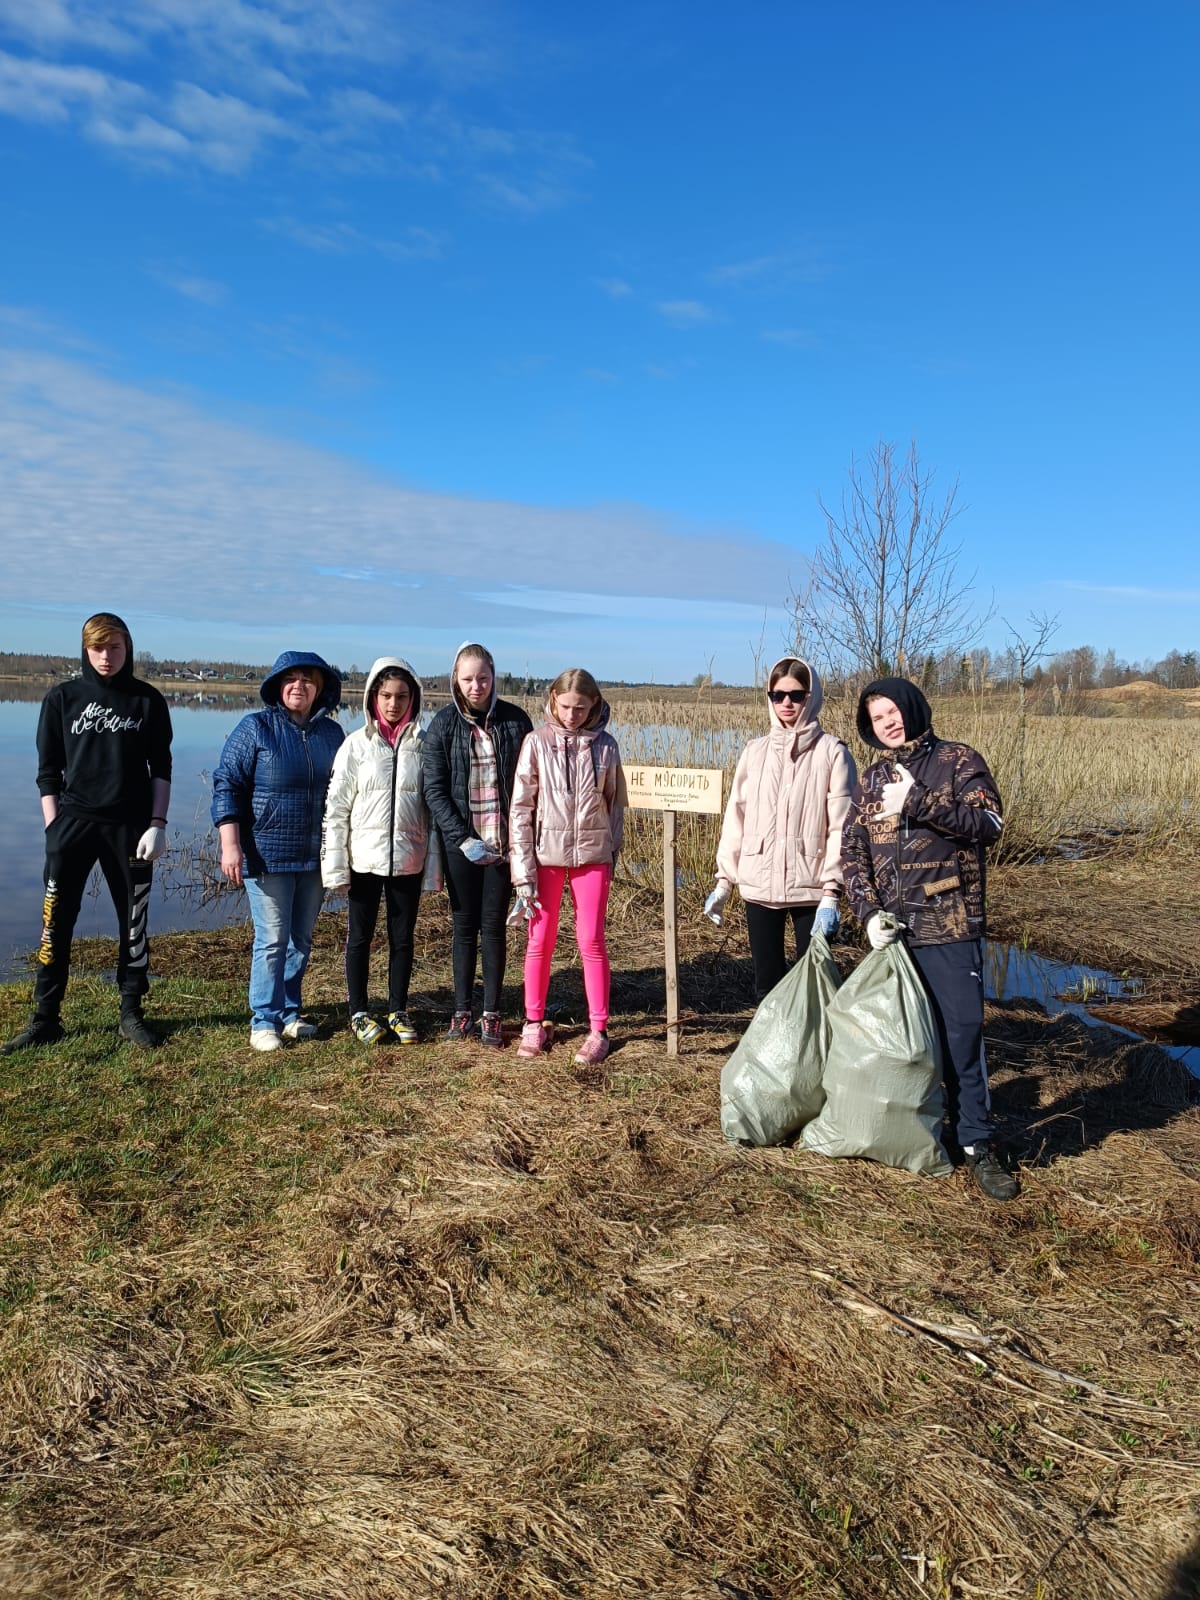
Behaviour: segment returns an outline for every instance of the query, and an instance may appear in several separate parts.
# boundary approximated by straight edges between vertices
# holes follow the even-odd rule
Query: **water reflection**
[[[182,867],[194,841],[210,839],[211,774],[226,734],[255,702],[229,696],[230,704],[211,709],[173,703],[173,771],[169,856],[156,866],[150,916],[151,939],[155,932],[223,926],[247,916],[245,897],[239,892],[201,903]],[[0,700],[0,790],[8,799],[0,814],[0,860],[4,861],[0,891],[0,982],[27,974],[29,956],[39,942],[44,855],[42,818],[36,784],[36,730],[43,689],[26,697]],[[85,895],[76,930],[78,937],[113,936],[117,932],[111,902],[100,874],[95,872]]]
[[[1050,1015],[1069,1013],[1092,1025],[1103,1026],[1136,1038],[1142,1036],[1092,1015],[1087,1006],[1141,998],[1146,987],[1139,978],[1120,977],[1098,968],[1060,962],[1018,946],[990,941],[986,944],[985,967],[986,994],[993,999],[1029,998],[1044,1006]],[[1186,1065],[1190,1071],[1200,1077],[1200,1046],[1178,1045],[1156,1039],[1157,1046]]]

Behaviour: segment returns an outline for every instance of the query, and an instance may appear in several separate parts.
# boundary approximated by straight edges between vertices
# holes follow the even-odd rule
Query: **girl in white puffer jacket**
[[[372,664],[363,694],[364,727],[348,737],[337,752],[326,801],[321,859],[322,881],[327,890],[348,895],[348,926],[345,960],[351,1029],[362,1043],[416,1042],[417,1034],[406,1012],[414,951],[414,931],[430,840],[430,817],[422,795],[423,732],[420,726],[422,686],[407,661],[384,656]],[[369,956],[381,898],[385,901],[389,956],[389,1005],[386,1027],[368,1013]]]
[[[790,919],[799,956],[815,926],[828,937],[838,926],[838,898],[843,882],[840,855],[841,832],[856,779],[855,763],[844,743],[821,728],[819,717],[823,697],[819,677],[806,661],[788,656],[775,663],[768,677],[767,697],[771,731],[747,744],[738,761],[717,850],[717,884],[704,909],[717,924],[735,884],[745,905],[757,997],[762,1000],[786,973],[785,932]]]

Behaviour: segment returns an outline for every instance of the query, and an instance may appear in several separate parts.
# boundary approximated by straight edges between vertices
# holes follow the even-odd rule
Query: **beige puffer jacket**
[[[409,663],[399,658],[378,658],[368,673],[363,699],[364,727],[349,735],[337,752],[326,800],[321,855],[322,882],[328,888],[341,888],[349,884],[351,871],[387,877],[423,872],[429,845],[430,817],[422,796],[422,769],[424,734],[420,727],[421,685]],[[411,718],[392,747],[379,731],[373,713],[373,691],[377,680],[387,668],[401,668],[418,684]]]
[[[511,873],[514,885],[535,885],[538,864],[569,867],[612,863],[621,847],[627,794],[617,741],[606,730],[610,707],[602,700],[596,709],[593,724],[570,734],[550,717],[524,739],[518,760],[509,820]]]
[[[825,895],[837,895],[843,882],[840,860],[841,831],[856,778],[855,764],[844,742],[820,729],[819,718],[823,695],[818,674],[806,663],[811,682],[810,692],[792,729],[782,726],[769,699],[770,732],[750,742],[739,757],[723,821],[717,855],[717,882],[737,886],[744,900],[774,908],[815,904]]]

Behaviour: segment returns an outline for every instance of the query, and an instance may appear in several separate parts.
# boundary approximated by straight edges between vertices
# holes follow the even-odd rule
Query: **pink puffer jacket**
[[[771,731],[747,745],[739,759],[723,821],[717,855],[717,880],[737,886],[744,900],[774,908],[814,904],[825,895],[837,895],[843,882],[840,860],[841,831],[857,776],[853,759],[843,742],[822,730],[818,720],[823,698],[819,677],[807,663],[812,686],[794,727],[784,728],[768,698]]]
[[[511,874],[514,885],[536,884],[537,865],[573,867],[612,863],[621,847],[627,794],[617,741],[605,730],[610,713],[606,702],[601,702],[594,726],[570,734],[550,717],[524,739],[518,759],[509,821]]]

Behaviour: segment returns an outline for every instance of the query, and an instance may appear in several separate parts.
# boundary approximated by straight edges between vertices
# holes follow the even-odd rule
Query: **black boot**
[[[57,1016],[43,1016],[35,1014],[25,1028],[0,1045],[0,1055],[9,1055],[30,1047],[49,1045],[58,1042],[66,1036]]]
[[[991,1199],[998,1201],[1009,1201],[1018,1195],[1020,1187],[1016,1176],[1007,1169],[997,1145],[991,1142],[962,1147],[964,1159],[976,1183],[982,1192]]]
[[[133,1005],[122,1009],[119,1025],[119,1032],[123,1038],[141,1048],[152,1049],[159,1047],[162,1042],[160,1035],[148,1025],[143,1015],[140,1005]]]

